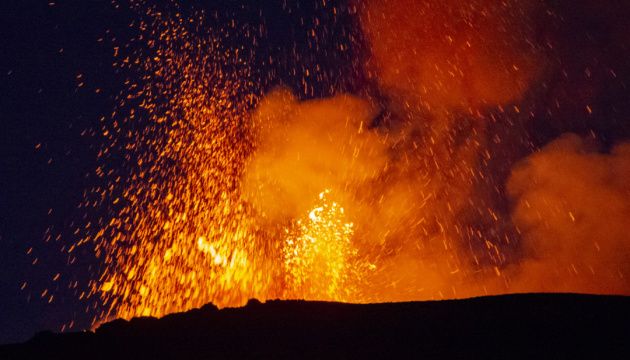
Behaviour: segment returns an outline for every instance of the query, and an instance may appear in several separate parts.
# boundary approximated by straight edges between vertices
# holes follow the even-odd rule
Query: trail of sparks
[[[224,41],[233,33],[247,30],[230,28],[208,29],[205,14],[199,13],[193,18],[161,13],[149,7],[148,20],[137,25],[141,34],[137,39],[146,43],[137,54],[122,59],[118,66],[126,66],[144,77],[136,84],[130,82],[127,94],[121,94],[118,112],[112,115],[112,125],[102,130],[113,141],[103,152],[104,159],[117,149],[125,154],[128,173],[113,180],[111,193],[121,192],[121,196],[113,201],[111,209],[120,209],[95,237],[98,252],[105,267],[97,281],[93,281],[91,292],[100,294],[102,311],[98,318],[109,317],[160,316],[201,306],[209,302],[221,307],[243,305],[250,298],[293,298],[361,302],[375,298],[361,283],[381,262],[405,249],[385,242],[389,230],[375,228],[368,241],[354,239],[354,229],[342,207],[328,198],[336,195],[323,192],[307,217],[260,228],[258,215],[241,196],[241,179],[249,157],[257,147],[249,128],[248,114],[258,97],[250,80],[252,70],[242,54],[251,51],[245,47],[234,47],[235,40]],[[413,245],[427,237],[413,232],[389,237]],[[379,241],[386,256],[372,254],[370,242]],[[389,289],[400,280],[391,279],[375,286]],[[399,208],[398,199],[386,206],[388,214]],[[391,301],[397,298],[395,290],[382,299]],[[418,273],[408,273],[410,277],[416,278]],[[109,172],[104,165],[101,173]]]
[[[178,15],[170,17],[154,12],[149,14],[153,22],[139,25],[146,35],[147,49],[134,62],[144,76],[143,85],[129,87],[136,92],[123,101],[142,103],[130,110],[128,123],[132,123],[137,113],[143,113],[145,125],[139,129],[129,126],[125,151],[128,160],[134,162],[130,181],[124,185],[123,207],[102,232],[98,240],[106,268],[99,282],[95,282],[93,292],[100,291],[108,312],[115,312],[118,317],[159,316],[196,307],[212,302],[221,307],[238,305],[259,294],[257,286],[266,282],[253,277],[265,275],[255,269],[254,228],[246,205],[239,198],[238,187],[243,163],[251,147],[243,121],[248,99],[243,96],[247,91],[248,64],[238,56],[238,49],[223,49],[219,38],[227,34],[200,36],[194,34],[195,27],[202,26],[205,14],[186,21]]]
[[[162,13],[149,6],[146,16],[151,20],[137,24],[141,34],[137,40],[146,43],[142,50],[114,65],[128,68],[144,77],[138,84],[128,84],[128,92],[119,96],[120,104],[104,134],[112,140],[101,154],[106,161],[113,152],[124,152],[129,173],[117,177],[116,170],[107,173],[111,179],[110,193],[122,192],[110,205],[110,209],[120,209],[95,237],[97,253],[105,266],[100,278],[92,282],[91,294],[100,294],[102,311],[95,320],[109,317],[160,316],[201,306],[210,302],[220,307],[244,305],[248,299],[276,297],[352,301],[352,283],[358,275],[357,250],[351,246],[352,225],[344,222],[343,209],[335,203],[329,204],[323,193],[319,200],[323,204],[321,210],[313,210],[310,217],[271,231],[259,227],[256,213],[240,195],[240,184],[246,160],[256,147],[248,126],[248,113],[257,97],[250,80],[251,68],[242,54],[253,55],[245,46],[235,47],[229,35],[249,30],[230,28],[208,29],[203,11],[192,18]]]

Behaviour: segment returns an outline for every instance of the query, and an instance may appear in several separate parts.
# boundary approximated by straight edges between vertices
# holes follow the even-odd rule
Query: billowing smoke
[[[289,225],[310,212],[319,194],[325,193],[345,209],[346,217],[353,225],[352,249],[356,249],[353,262],[344,264],[346,272],[361,273],[353,284],[352,295],[337,299],[359,301],[388,301],[455,297],[460,295],[452,284],[461,284],[469,269],[466,261],[459,260],[459,248],[454,241],[455,227],[452,219],[457,202],[462,200],[456,184],[466,177],[445,175],[436,169],[436,154],[429,149],[413,145],[414,136],[406,138],[400,133],[394,135],[386,129],[374,126],[376,112],[369,102],[350,95],[342,95],[328,99],[299,102],[287,89],[276,89],[264,98],[251,118],[257,149],[247,165],[243,182],[243,191],[248,202],[256,209],[263,227],[272,228]],[[454,165],[444,164],[445,169],[452,171]],[[316,284],[325,289],[329,284]],[[318,292],[310,290],[313,297]]]
[[[512,165],[498,163],[515,159],[524,147],[509,140],[525,135],[526,120],[533,112],[521,114],[519,107],[533,109],[532,99],[549,87],[544,77],[550,62],[539,41],[535,23],[542,8],[532,1],[395,1],[373,0],[356,4],[361,26],[371,50],[364,70],[368,77],[376,80],[380,100],[341,95],[328,99],[298,102],[288,89],[274,90],[261,101],[252,120],[257,147],[246,168],[243,187],[246,200],[256,209],[265,227],[284,226],[308,214],[319,194],[325,191],[343,206],[353,226],[352,246],[356,251],[353,271],[362,273],[352,295],[341,300],[368,301],[391,301],[462,297],[507,292],[563,291],[630,294],[630,247],[628,243],[630,202],[630,147],[626,144],[615,147],[610,154],[601,154],[589,147],[589,142],[574,135],[562,137],[515,166],[507,184],[503,183]],[[514,108],[509,123],[518,123],[504,141],[492,129],[497,129],[493,108],[503,114],[503,107]],[[491,203],[507,195],[511,208],[498,211]],[[548,93],[564,89],[557,86]]]
[[[509,135],[492,133],[498,121],[488,114],[497,109],[510,108],[515,123],[521,123],[528,114],[518,109],[526,107],[527,98],[539,85],[547,65],[546,55],[538,43],[535,23],[541,9],[532,1],[414,1],[410,0],[395,1],[373,0],[357,3],[361,26],[369,43],[370,55],[365,69],[370,77],[375,78],[387,110],[391,115],[388,131],[402,140],[394,146],[398,157],[413,158],[411,166],[426,172],[435,201],[431,207],[446,223],[445,232],[465,243],[472,237],[484,244],[483,235],[470,224],[484,222],[484,228],[496,227],[498,222],[495,206],[498,188],[509,167],[500,164],[500,158],[510,161],[521,151]],[[482,244],[491,254],[484,255],[488,260],[473,259],[477,266],[480,262],[503,263],[505,255]],[[477,254],[478,244],[461,244]],[[503,168],[501,174],[496,173],[496,168]]]
[[[593,142],[569,133],[549,144],[541,151],[528,157],[515,167],[508,183],[508,191],[516,203],[512,217],[522,236],[525,258],[520,265],[519,274],[512,290],[519,291],[561,291],[612,294],[630,294],[630,172],[630,142],[616,145],[608,155],[600,153]]]
[[[540,58],[532,42],[533,30],[531,23],[532,5],[530,1],[511,1],[499,2],[491,0],[463,1],[443,1],[437,0],[421,1],[407,0],[397,1],[374,0],[361,3],[361,24],[370,42],[371,47],[370,72],[375,75],[382,89],[394,96],[399,107],[421,106],[433,111],[443,112],[461,108],[465,110],[476,109],[485,104],[491,105],[508,103],[519,99],[539,73],[541,66]]]
[[[374,115],[374,110],[368,102],[349,95],[339,96],[333,98],[299,103],[289,90],[277,89],[266,96],[255,112],[252,125],[258,145],[257,151],[250,161],[246,173],[244,188],[247,199],[257,208],[264,218],[272,222],[280,222],[297,217],[307,210],[319,193],[326,190],[336,193],[345,193],[377,177],[386,166],[386,149],[381,138],[369,126]]]

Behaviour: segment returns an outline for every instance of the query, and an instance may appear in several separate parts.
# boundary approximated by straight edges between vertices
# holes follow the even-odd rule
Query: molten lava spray
[[[133,5],[144,13],[137,40],[147,46],[114,65],[132,69],[142,78],[119,97],[120,104],[101,130],[109,142],[100,154],[104,166],[96,171],[111,182],[96,193],[109,200],[110,218],[81,242],[93,241],[103,267],[90,292],[101,294],[102,311],[97,317],[159,316],[212,302],[220,307],[244,305],[247,299],[293,298],[358,302],[440,299],[526,291],[566,291],[630,294],[628,229],[630,164],[627,145],[618,145],[609,156],[588,150],[586,142],[574,136],[563,137],[517,165],[506,186],[515,211],[497,209],[511,163],[496,168],[501,159],[515,159],[514,137],[492,132],[501,126],[515,132],[529,114],[525,111],[545,69],[545,53],[536,43],[533,18],[538,8],[533,1],[369,1],[330,10],[356,14],[369,51],[359,72],[367,78],[365,96],[338,93],[330,98],[305,100],[288,87],[276,87],[263,96],[252,69],[257,36],[265,31],[230,25],[208,30],[208,15],[199,11],[191,17],[162,13],[143,3]],[[320,75],[304,80],[306,96],[309,82],[323,81]],[[115,160],[124,156],[123,170]]]
[[[264,252],[255,235],[256,228],[247,205],[239,195],[240,180],[245,160],[251,149],[247,129],[243,124],[246,113],[245,104],[251,100],[247,78],[250,66],[239,55],[237,49],[223,47],[223,40],[214,35],[195,33],[206,16],[200,13],[185,21],[178,15],[171,19],[151,9],[148,14],[150,22],[137,25],[145,36],[150,56],[140,53],[135,60],[123,59],[122,63],[138,63],[136,70],[143,78],[139,85],[131,85],[129,94],[121,98],[120,111],[128,111],[130,115],[123,120],[123,131],[113,122],[114,131],[120,134],[113,141],[111,147],[118,147],[116,141],[125,143],[117,149],[125,154],[128,179],[115,179],[110,187],[122,190],[120,201],[123,207],[96,236],[97,248],[106,267],[99,280],[95,282],[93,291],[101,291],[105,304],[120,317],[159,316],[213,302],[219,306],[243,304],[248,298],[264,295],[260,290],[272,275],[257,267],[257,261]],[[220,36],[227,37],[232,29],[221,29]],[[125,108],[125,101],[134,104]]]

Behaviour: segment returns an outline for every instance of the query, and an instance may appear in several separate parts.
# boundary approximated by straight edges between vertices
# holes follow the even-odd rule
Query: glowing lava
[[[352,223],[347,223],[343,208],[335,202],[328,201],[330,191],[326,190],[319,195],[319,200],[307,216],[298,220],[291,229],[286,229],[287,237],[282,251],[286,273],[287,291],[286,298],[317,299],[339,301],[351,301],[356,299],[356,295],[353,290],[360,278],[360,263],[357,258],[358,250],[353,244],[351,240],[354,233]]]

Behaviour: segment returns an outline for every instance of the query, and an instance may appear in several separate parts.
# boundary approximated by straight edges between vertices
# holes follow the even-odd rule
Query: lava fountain
[[[541,289],[539,280],[555,268],[546,261],[530,268],[521,240],[540,248],[559,248],[542,244],[532,228],[545,233],[530,212],[545,213],[548,203],[523,183],[523,168],[509,181],[509,195],[518,205],[516,214],[502,213],[488,201],[502,192],[492,174],[493,155],[512,146],[488,131],[490,122],[521,123],[523,98],[538,82],[545,53],[534,45],[531,15],[536,7],[527,1],[491,2],[388,2],[373,0],[357,6],[328,4],[334,14],[341,11],[356,15],[371,53],[365,56],[368,90],[352,95],[337,91],[334,97],[304,100],[287,87],[275,87],[264,94],[256,80],[253,60],[262,28],[236,27],[233,22],[216,29],[205,24],[224,15],[196,12],[192,15],[159,12],[155,6],[131,2],[145,19],[136,24],[141,51],[121,56],[115,66],[130,69],[139,77],[118,97],[119,105],[101,129],[106,140],[98,173],[110,181],[101,205],[110,208],[110,218],[80,242],[92,241],[103,268],[91,283],[91,293],[101,296],[99,319],[109,317],[160,316],[213,303],[220,307],[244,305],[249,298],[372,302],[455,298]],[[628,268],[620,259],[609,268],[597,258],[589,270],[607,274],[615,293],[630,293]],[[566,193],[564,198],[548,194],[560,213],[573,215],[572,206],[588,212],[575,198],[578,194]],[[601,288],[563,286],[573,282],[555,279],[545,290],[601,292]],[[618,231],[610,242],[601,237],[596,247],[629,249]],[[580,262],[572,269],[576,275],[591,264]],[[543,162],[544,154],[532,158],[533,166]],[[618,207],[626,209],[629,202],[625,194]],[[321,81],[322,77],[312,75],[308,81]],[[510,29],[506,23],[519,24],[518,29]],[[124,157],[122,166],[114,158]]]

